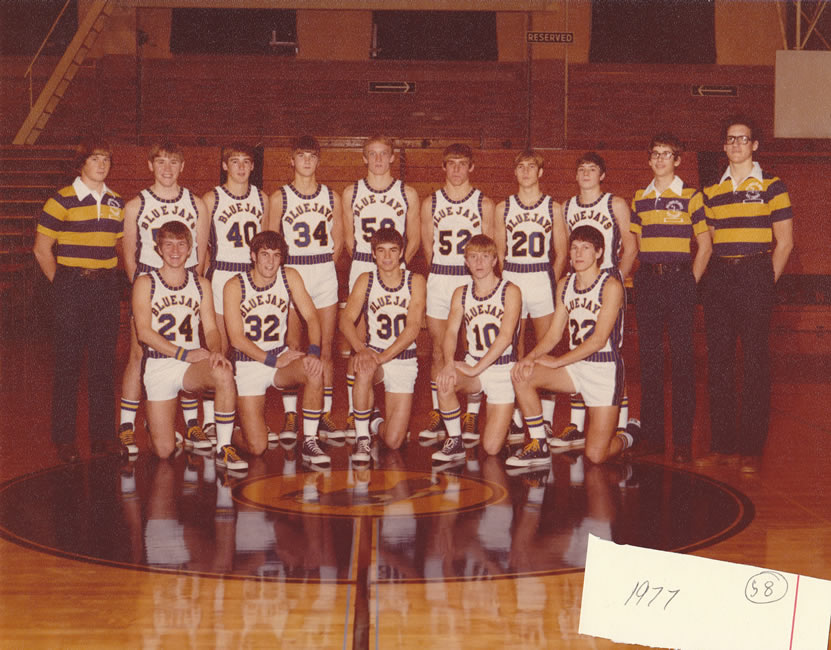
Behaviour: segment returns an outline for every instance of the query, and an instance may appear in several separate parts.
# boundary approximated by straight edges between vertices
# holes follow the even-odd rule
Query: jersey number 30
[[[397,339],[406,324],[406,314],[397,314],[394,319],[385,314],[381,314],[376,318],[379,326],[376,332],[377,336],[382,339],[389,339],[394,335]]]

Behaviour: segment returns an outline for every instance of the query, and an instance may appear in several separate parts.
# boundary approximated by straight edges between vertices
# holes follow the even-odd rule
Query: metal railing
[[[28,75],[29,81],[29,99],[30,111],[33,106],[33,77],[32,73],[33,67],[65,12],[72,0],[67,0],[42,42],[24,74],[24,80]]]

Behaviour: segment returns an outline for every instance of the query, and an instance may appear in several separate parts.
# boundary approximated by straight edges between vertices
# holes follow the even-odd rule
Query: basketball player
[[[307,292],[300,274],[294,269],[281,265],[287,248],[283,236],[273,231],[266,231],[253,236],[250,251],[253,268],[232,278],[224,288],[226,322],[230,341],[233,346],[242,434],[240,445],[245,451],[254,455],[262,455],[268,447],[268,432],[264,417],[266,388],[303,385],[303,424],[304,430],[303,459],[314,464],[329,464],[330,458],[320,448],[317,442],[318,424],[321,416],[323,381],[320,340],[321,336],[317,313],[312,299]],[[310,344],[306,353],[287,347],[286,338],[289,311],[292,304],[306,322]],[[294,432],[284,432],[280,437],[284,437]]]
[[[624,370],[619,344],[622,336],[624,289],[614,270],[600,270],[604,256],[605,242],[600,230],[591,226],[577,226],[570,235],[570,258],[573,271],[558,283],[556,292],[557,302],[551,327],[531,352],[513,367],[512,376],[516,396],[531,437],[530,443],[505,461],[507,466],[524,467],[550,463],[551,459],[546,439],[538,390],[545,389],[558,393],[582,393],[589,411],[589,424],[586,436],[585,456],[594,463],[602,463],[633,445],[633,437],[629,432],[616,430],[623,390]],[[558,357],[553,357],[548,354],[560,341],[567,326],[570,351]]]
[[[180,391],[197,392],[207,389],[215,390],[217,435],[216,456],[217,466],[237,471],[247,469],[247,462],[241,459],[231,443],[235,413],[235,390],[231,364],[222,353],[220,337],[216,325],[210,283],[191,268],[192,234],[187,224],[177,219],[160,225],[154,249],[162,261],[161,267],[139,275],[134,282],[132,304],[137,338],[145,347],[143,382],[147,393],[147,414],[151,446],[154,453],[163,459],[170,457],[175,449],[174,427],[176,399]],[[191,439],[190,443],[196,448],[211,447],[208,439]],[[199,333],[201,323],[207,348],[200,348]]]
[[[129,279],[134,282],[137,275],[162,268],[162,259],[156,249],[156,237],[162,225],[171,221],[182,221],[191,232],[192,245],[185,267],[201,275],[205,265],[210,226],[209,214],[202,199],[177,183],[184,166],[184,156],[181,148],[171,141],[153,144],[148,155],[148,167],[154,178],[154,183],[125,205],[124,238],[125,269]],[[141,394],[141,368],[142,350],[136,335],[135,327],[131,327],[131,340],[130,355],[122,378],[121,421],[119,435],[129,453],[137,452],[134,441],[135,420]],[[204,443],[206,436],[197,422],[198,402],[191,397],[182,395],[182,404],[187,426],[186,443]]]
[[[554,311],[553,288],[565,270],[567,255],[567,232],[560,205],[549,195],[544,195],[540,187],[540,179],[543,173],[544,161],[542,154],[527,148],[515,157],[515,174],[518,184],[518,192],[496,206],[494,222],[494,238],[504,265],[503,276],[521,289],[523,303],[518,342],[518,357],[524,353],[524,339],[526,318],[530,316],[535,331],[535,341],[539,341],[550,326]],[[554,401],[552,396],[545,394],[543,398],[543,414],[548,432],[553,422]],[[521,415],[515,410],[515,424],[518,431],[522,430]]]
[[[51,429],[53,442],[61,462],[74,462],[80,459],[75,441],[79,381],[85,347],[87,352],[90,439],[93,453],[107,452],[118,446],[114,439],[113,380],[119,321],[119,281],[117,269],[123,226],[124,201],[105,185],[105,180],[111,168],[111,144],[102,140],[86,140],[77,147],[75,161],[78,175],[72,184],[59,190],[47,201],[39,218],[33,252],[40,268],[54,287],[54,368]]]
[[[428,428],[419,434],[427,439],[437,437],[443,428],[443,420],[439,413],[436,380],[440,371],[452,361],[443,357],[443,342],[454,291],[468,282],[468,271],[465,265],[465,247],[474,235],[483,234],[491,238],[494,234],[494,203],[470,184],[470,174],[474,168],[473,153],[469,146],[457,143],[449,145],[443,152],[443,166],[446,177],[444,187],[425,199],[421,209],[422,247],[430,272],[427,283],[427,295],[426,320],[432,343],[431,378],[432,409]],[[465,431],[473,430],[473,416],[465,416]]]
[[[481,234],[472,236],[465,246],[463,259],[473,278],[454,290],[442,342],[442,358],[445,362],[436,379],[440,412],[448,435],[443,448],[432,455],[433,460],[442,463],[451,463],[463,460],[465,455],[460,418],[460,407],[457,392],[472,394],[484,392],[487,400],[487,421],[482,437],[482,446],[487,454],[496,454],[501,450],[506,438],[514,401],[511,372],[515,359],[516,333],[522,305],[521,292],[516,286],[499,276],[498,258],[496,245],[490,237]],[[467,353],[464,361],[454,361],[459,328],[464,321]]]
[[[713,257],[710,262],[704,300],[708,358],[708,385],[710,398],[711,454],[697,461],[701,464],[729,462],[735,453],[741,454],[741,472],[758,472],[769,426],[770,402],[770,382],[769,339],[771,315],[775,299],[775,284],[781,276],[793,248],[793,214],[787,189],[781,179],[763,171],[753,157],[760,144],[760,131],[752,119],[744,115],[734,115],[724,121],[722,131],[723,149],[730,163],[718,183],[704,189],[708,223],[713,237]],[[736,404],[735,365],[737,339],[741,339],[743,387],[740,409]]]
[[[403,262],[408,265],[418,250],[420,238],[419,199],[415,189],[392,176],[391,167],[395,160],[394,141],[386,135],[376,134],[366,140],[363,149],[363,161],[367,168],[367,176],[346,188],[343,195],[344,240],[351,259],[349,287],[350,294],[361,273],[372,273],[375,269],[370,242],[373,234],[378,229],[391,227],[398,231],[404,239]],[[347,387],[349,406],[347,429],[354,427],[353,403],[354,360],[350,358],[347,370]],[[359,339],[365,336],[365,323],[361,320],[358,324]]]
[[[632,230],[638,240],[640,266],[634,276],[641,375],[641,406],[642,448],[657,449],[664,447],[664,330],[667,330],[671,360],[673,460],[680,463],[690,462],[693,420],[695,409],[695,372],[693,341],[693,324],[696,301],[696,287],[705,270],[712,251],[712,240],[707,226],[703,195],[700,191],[686,185],[676,174],[683,149],[680,139],[669,133],[655,135],[650,144],[648,158],[654,178],[645,189],[637,191],[632,201]],[[694,237],[697,245],[695,255],[691,253],[691,241]]]
[[[604,237],[604,256],[600,264],[601,270],[614,269],[618,270],[618,278],[622,284],[630,272],[637,254],[637,241],[630,231],[630,214],[628,205],[624,199],[602,191],[601,186],[606,174],[605,160],[595,152],[587,152],[578,158],[576,179],[579,187],[579,194],[567,200],[563,207],[565,221],[569,232],[582,225],[589,225],[599,230]],[[577,396],[572,396],[570,424],[558,436],[550,439],[553,446],[576,446],[584,443],[585,403]],[[625,431],[628,419],[628,398],[624,392],[619,417],[618,430]]]
[[[373,384],[383,380],[385,389],[385,421],[380,424],[380,435],[389,448],[399,449],[407,433],[417,371],[416,340],[422,324],[426,297],[425,281],[422,276],[400,268],[404,247],[403,236],[394,228],[380,228],[373,233],[371,243],[376,269],[358,277],[340,318],[340,330],[355,352],[354,414],[357,440],[352,463],[368,463],[370,459],[370,420],[373,404]],[[363,313],[366,318],[366,335],[363,340],[354,324]]]
[[[314,137],[305,135],[294,141],[290,163],[294,172],[293,182],[280,188],[270,198],[270,229],[282,232],[288,247],[288,255],[284,262],[286,266],[296,270],[314,304],[321,333],[320,348],[320,359],[323,365],[323,414],[319,421],[320,430],[332,438],[344,436],[332,420],[333,378],[332,348],[337,318],[338,286],[335,263],[341,251],[343,242],[342,232],[341,200],[338,194],[316,180],[316,172],[320,159],[320,145]],[[287,390],[283,394],[285,416],[284,433],[298,433],[297,391]],[[300,323],[296,313],[292,308],[289,317],[287,345],[296,350],[300,345]]]

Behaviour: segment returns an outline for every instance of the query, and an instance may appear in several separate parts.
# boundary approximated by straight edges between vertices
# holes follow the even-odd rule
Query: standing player
[[[579,226],[588,225],[597,229],[604,236],[604,254],[600,264],[601,270],[617,270],[621,284],[631,271],[637,252],[637,241],[630,231],[630,211],[625,199],[601,191],[601,184],[605,178],[606,168],[604,159],[595,152],[588,152],[578,158],[576,179],[580,190],[579,194],[567,200],[563,207],[565,220],[569,233]],[[586,413],[584,401],[577,396],[572,396],[571,421],[561,434],[551,440],[554,446],[577,446],[585,440],[583,433]],[[628,399],[624,389],[619,417],[618,430],[625,431],[628,419]]]
[[[614,270],[600,270],[605,246],[604,237],[596,227],[580,226],[572,231],[570,238],[570,259],[574,271],[558,283],[555,314],[549,330],[531,352],[513,367],[512,376],[516,395],[532,440],[521,450],[506,460],[507,466],[522,467],[550,463],[550,455],[547,445],[538,390],[542,389],[560,393],[582,393],[589,411],[589,423],[586,439],[585,455],[593,463],[602,463],[632,446],[633,439],[630,433],[616,429],[623,391],[624,369],[619,343],[623,333],[624,289]],[[560,341],[565,330],[568,336],[570,351],[554,358],[548,354]]]
[[[419,199],[415,189],[392,176],[391,167],[395,159],[394,142],[389,136],[379,134],[371,137],[363,144],[363,161],[367,168],[367,176],[345,189],[343,199],[344,239],[347,251],[352,259],[349,278],[349,292],[353,290],[357,278],[363,273],[372,273],[375,269],[371,246],[371,238],[374,232],[382,228],[393,228],[401,234],[405,243],[402,260],[408,265],[418,250],[420,238]],[[347,386],[349,403],[348,428],[354,424],[353,409],[354,360],[350,358],[347,373]],[[365,323],[359,323],[359,338],[363,338]]]
[[[769,425],[770,399],[769,334],[776,282],[781,276],[793,247],[793,217],[789,196],[783,182],[777,177],[763,172],[752,156],[759,146],[760,136],[758,128],[750,118],[740,115],[727,118],[722,132],[723,147],[730,164],[718,183],[704,189],[708,222],[713,238],[713,259],[710,264],[704,302],[708,349],[708,375],[712,440],[712,453],[703,462],[719,462],[737,452],[743,455],[741,471],[751,473],[758,471]],[[738,421],[736,417],[735,360],[737,338],[741,340],[743,359],[743,393]]]
[[[162,261],[160,269],[141,274],[134,282],[132,302],[137,339],[146,347],[143,380],[147,395],[147,415],[152,449],[161,458],[168,458],[175,450],[174,425],[177,394],[183,390],[194,392],[210,389],[215,390],[217,410],[215,414],[217,429],[216,464],[229,470],[247,470],[247,462],[240,458],[231,443],[235,413],[235,390],[231,365],[222,353],[220,336],[216,327],[211,287],[208,281],[187,267],[192,249],[191,231],[184,222],[173,220],[160,225],[154,249]],[[212,445],[205,439],[191,439],[189,443],[198,448]],[[200,322],[208,349],[200,348],[199,333]]]
[[[457,143],[449,145],[443,152],[443,166],[446,176],[444,187],[425,199],[421,209],[422,247],[430,272],[427,283],[427,295],[426,320],[432,343],[431,377],[432,409],[428,428],[420,433],[423,438],[436,438],[443,427],[443,421],[438,411],[439,406],[436,380],[440,371],[454,360],[443,357],[443,344],[454,290],[468,282],[468,271],[465,265],[465,247],[474,235],[481,234],[492,237],[494,233],[494,202],[472,186],[469,177],[474,168],[473,153],[469,146]],[[475,430],[471,416],[465,418],[465,430]]]
[[[641,375],[641,422],[644,447],[662,449],[664,445],[664,328],[668,330],[672,375],[672,422],[674,461],[683,463],[691,461],[691,446],[695,401],[693,329],[697,284],[705,270],[712,251],[712,240],[707,227],[703,196],[699,191],[686,185],[674,172],[681,162],[682,144],[673,134],[657,134],[649,146],[649,164],[654,174],[652,182],[643,190],[638,190],[633,198],[631,231],[637,236],[640,266],[634,277]],[[693,259],[690,242],[695,237],[697,250]]]
[[[287,248],[283,236],[273,231],[266,231],[253,236],[250,251],[253,268],[232,278],[224,288],[225,315],[230,341],[233,345],[242,433],[241,446],[252,455],[260,455],[267,450],[268,432],[264,417],[266,388],[303,385],[303,417],[304,439],[302,449],[303,459],[314,464],[329,464],[330,458],[320,448],[317,441],[317,430],[321,415],[322,396],[321,332],[314,303],[306,291],[302,278],[296,270],[281,265]],[[290,305],[297,309],[306,322],[310,344],[306,353],[287,347],[286,335]]]
[[[496,454],[501,450],[506,438],[514,401],[511,373],[515,359],[516,333],[522,306],[521,292],[515,285],[499,277],[498,258],[496,246],[492,239],[484,235],[474,235],[466,245],[463,258],[473,279],[454,290],[442,342],[442,358],[446,361],[436,378],[439,407],[448,436],[442,449],[432,455],[433,461],[449,463],[465,459],[465,450],[461,436],[460,407],[457,391],[472,394],[484,391],[487,399],[487,422],[482,437],[482,446],[487,454]],[[464,361],[454,361],[459,328],[464,323],[468,351]]]
[[[237,273],[243,273],[251,269],[250,248],[251,239],[268,223],[268,204],[262,191],[248,182],[254,167],[255,149],[244,144],[236,142],[222,149],[222,169],[227,173],[227,181],[202,197],[210,218],[210,261],[206,276],[211,281],[218,328],[221,334],[223,351],[228,351],[228,341],[223,314],[223,289],[226,282]]]
[[[321,359],[323,366],[323,415],[320,419],[320,429],[333,437],[339,433],[331,418],[333,391],[333,371],[332,352],[337,316],[338,288],[335,264],[342,247],[342,230],[341,201],[338,194],[315,179],[320,157],[320,145],[314,137],[305,135],[296,140],[292,148],[291,165],[294,171],[294,181],[273,193],[270,200],[270,229],[282,232],[288,247],[288,256],[284,263],[298,272],[315,306],[321,331]],[[288,390],[282,394],[286,416],[283,431],[297,433],[299,423],[296,415],[297,392]],[[296,313],[292,309],[288,329],[288,345],[295,350],[300,346],[300,324]]]
[[[518,153],[514,161],[518,192],[496,206],[494,222],[494,236],[500,256],[504,261],[503,277],[519,287],[522,294],[522,310],[518,343],[518,355],[522,356],[524,349],[525,319],[530,316],[535,332],[535,341],[539,341],[550,326],[554,311],[553,289],[565,270],[567,254],[567,232],[560,205],[550,196],[542,193],[540,179],[543,173],[544,158],[531,148]],[[543,416],[549,430],[553,421],[554,397],[546,393],[543,397]],[[516,423],[521,430],[521,418]]]
[[[107,451],[110,444],[114,445],[113,379],[119,318],[118,240],[122,237],[124,204],[120,196],[106,187],[105,180],[111,168],[111,146],[106,141],[90,140],[81,143],[77,149],[75,161],[79,174],[71,185],[60,190],[47,201],[39,218],[34,246],[34,255],[41,269],[54,288],[54,366],[52,416],[52,439],[62,463],[78,461],[78,451],[75,443],[78,386],[85,347],[87,352],[90,440],[93,454]],[[134,438],[130,437],[123,440],[134,447]]]
[[[385,419],[380,432],[388,448],[399,449],[407,433],[417,371],[416,340],[423,320],[426,291],[424,277],[401,268],[401,261],[404,245],[402,235],[392,228],[382,228],[374,232],[371,241],[376,270],[359,275],[340,318],[340,330],[355,352],[354,414],[357,440],[352,462],[369,462],[370,420],[373,404],[373,384],[383,379],[386,393],[385,404]],[[366,317],[367,336],[363,340],[354,324],[362,314]]]
[[[178,178],[184,167],[184,157],[181,148],[176,143],[163,142],[152,145],[148,157],[148,167],[154,178],[154,183],[125,205],[124,238],[125,270],[129,279],[134,282],[138,275],[162,268],[162,259],[156,249],[156,238],[162,225],[172,221],[181,221],[190,229],[192,244],[185,266],[201,275],[205,265],[210,226],[209,216],[203,200],[178,184]],[[124,440],[134,439],[135,420],[141,394],[141,368],[142,350],[136,335],[135,327],[131,327],[130,355],[122,380],[120,437]],[[187,428],[186,439],[190,442],[204,442],[205,436],[197,421],[198,403],[194,398],[182,396],[182,402]],[[135,444],[127,446],[132,452]]]

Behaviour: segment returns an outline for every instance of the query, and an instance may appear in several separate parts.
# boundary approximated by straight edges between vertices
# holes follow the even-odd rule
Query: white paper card
[[[739,648],[790,650],[814,650],[827,648],[831,610],[831,582],[750,566],[687,555],[618,544],[589,535],[579,628],[579,633],[610,639],[617,642],[690,650],[735,650]]]

